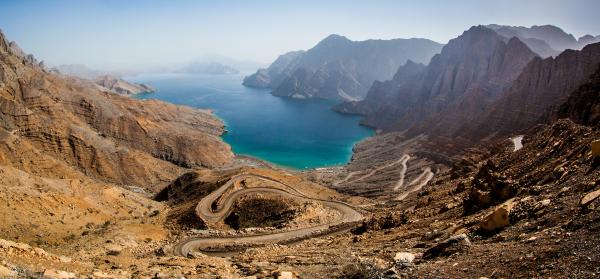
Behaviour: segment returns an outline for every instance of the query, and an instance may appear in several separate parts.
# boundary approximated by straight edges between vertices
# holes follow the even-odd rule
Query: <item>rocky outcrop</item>
[[[495,204],[502,202],[515,195],[517,190],[511,181],[498,172],[497,168],[490,160],[481,167],[471,183],[469,188],[468,195],[463,204],[466,213],[470,213],[477,210],[483,209]]]
[[[271,88],[274,95],[298,98],[316,98],[336,100],[360,100],[364,98],[368,90],[374,81],[391,79],[400,65],[405,63],[409,59],[422,63],[427,62],[433,55],[439,51],[442,45],[426,39],[407,39],[352,41],[340,35],[330,35],[311,49],[305,52],[293,52],[280,56],[267,70],[261,70],[244,80],[244,85],[263,88]]]
[[[154,89],[147,85],[143,84],[137,84],[128,82],[120,78],[108,75],[104,75],[99,77],[94,80],[95,83],[103,88],[107,89],[118,94],[125,95],[132,95],[142,93],[151,93],[155,91]]]
[[[127,185],[135,185],[154,191],[183,172],[186,167],[213,167],[228,164],[233,156],[229,147],[218,137],[223,131],[223,124],[209,112],[155,101],[136,100],[98,90],[96,86],[84,80],[46,73],[42,68],[13,53],[5,39],[0,35],[0,161],[21,169],[55,177],[69,177],[84,175],[103,181]]]

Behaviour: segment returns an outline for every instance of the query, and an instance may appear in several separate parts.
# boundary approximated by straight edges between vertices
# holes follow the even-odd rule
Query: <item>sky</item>
[[[242,60],[250,60],[269,64],[279,55],[292,50],[308,49],[330,34],[341,34],[353,40],[402,38],[419,37],[445,43],[473,25],[494,23],[525,26],[551,24],[558,26],[577,37],[587,34],[600,35],[600,1],[596,0],[426,0],[413,1],[391,0],[354,1],[350,0],[311,0],[293,1],[271,0],[224,0],[218,1],[182,0],[0,0],[0,28],[10,40],[16,41],[24,50],[51,65],[70,64],[82,64],[101,69],[120,67],[145,67],[183,63],[211,54],[222,55]]]

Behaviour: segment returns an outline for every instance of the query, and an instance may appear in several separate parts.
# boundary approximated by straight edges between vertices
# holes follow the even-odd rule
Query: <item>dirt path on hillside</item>
[[[397,164],[401,163],[405,165],[407,160],[411,157],[410,156],[405,154],[398,160],[382,166],[376,168],[371,171],[365,175],[362,176],[347,183],[354,183],[359,181],[364,180],[374,175],[380,171],[387,168],[391,167]],[[353,173],[357,173],[358,172],[354,172],[349,174],[349,176],[354,175]],[[345,181],[349,179],[348,177],[342,181]],[[338,185],[342,183],[342,182],[339,183],[335,185]]]
[[[405,154],[401,159],[402,160],[403,160],[401,164],[402,164],[402,168],[400,174],[399,180],[398,181],[393,189],[394,191],[398,191],[404,184],[405,176],[407,169],[407,163],[410,158],[410,156]]]
[[[424,186],[434,177],[434,173],[432,172],[431,168],[428,167],[424,169],[424,170],[420,175],[409,184],[409,189],[397,197],[396,200],[402,200],[408,196],[411,193],[418,191]]]
[[[517,151],[521,149],[523,147],[522,142],[522,141],[524,137],[523,135],[518,135],[520,136],[517,136],[510,138],[514,146],[513,151]]]

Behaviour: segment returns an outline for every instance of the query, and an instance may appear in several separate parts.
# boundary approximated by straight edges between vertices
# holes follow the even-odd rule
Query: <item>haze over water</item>
[[[359,141],[373,134],[372,130],[358,125],[360,117],[340,115],[330,110],[331,102],[319,100],[297,100],[272,96],[269,91],[247,88],[241,85],[243,75],[203,75],[181,74],[146,74],[133,77],[127,80],[149,84],[156,89],[156,93],[137,95],[141,99],[158,99],[177,104],[213,110],[226,124],[228,132],[223,137],[226,142],[231,145],[235,153],[259,158],[281,166],[297,169],[313,168],[345,164],[351,159],[352,146]]]

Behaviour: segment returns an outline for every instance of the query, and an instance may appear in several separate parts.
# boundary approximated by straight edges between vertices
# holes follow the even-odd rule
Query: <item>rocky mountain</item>
[[[400,68],[394,78],[388,82],[374,84],[365,100],[357,102],[349,102],[338,105],[333,109],[345,113],[357,113],[367,115],[362,124],[384,130],[401,130],[412,129],[416,132],[424,131],[443,134],[453,133],[457,129],[459,124],[469,120],[498,98],[499,94],[508,88],[525,66],[536,55],[522,42],[516,38],[507,40],[492,30],[482,26],[476,26],[466,31],[460,36],[450,41],[442,50],[440,54],[434,56],[427,67],[419,66],[409,62]]]
[[[299,51],[292,51],[279,56],[267,69],[259,69],[255,74],[245,77],[243,81],[243,85],[251,87],[262,88],[272,88],[276,87],[286,78],[292,74],[291,70],[295,68],[299,57],[305,52],[301,50]]]
[[[155,91],[154,89],[147,85],[143,84],[130,83],[120,78],[108,75],[104,75],[98,77],[94,79],[94,82],[102,88],[109,90],[118,94],[125,95],[127,96],[142,93],[151,93]]]
[[[559,106],[570,98],[572,93],[583,86],[582,90],[576,94],[585,94],[585,86],[590,86],[593,81],[594,73],[600,69],[600,43],[588,45],[580,51],[572,50],[567,50],[555,58],[542,59],[538,57],[532,60],[524,69],[512,85],[497,102],[490,106],[486,113],[481,114],[475,121],[466,125],[465,133],[475,135],[480,138],[493,134],[506,134],[525,129],[543,120],[544,114],[555,114]],[[586,99],[587,106],[592,106],[593,99]],[[571,100],[571,104],[575,105],[575,101]]]
[[[224,75],[239,74],[238,70],[226,65],[220,63],[214,62],[210,62],[208,63],[192,63],[182,68],[179,72],[190,73],[202,74],[217,75]]]
[[[527,44],[531,49],[539,55],[544,58],[557,55],[567,49],[579,50],[588,44],[600,42],[600,36],[595,37],[589,34],[576,39],[572,34],[568,34],[560,28],[552,25],[534,26],[529,27],[517,26],[492,25],[485,26],[494,30],[499,34],[508,38],[517,37]]]
[[[101,91],[92,82],[45,72],[39,65],[14,53],[9,44],[0,33],[0,153],[0,162],[33,174],[54,177],[78,177],[84,175],[101,181],[125,185],[132,185],[152,190],[181,173],[185,168],[204,166],[218,166],[229,163],[233,157],[230,148],[218,137],[223,131],[223,123],[207,111],[196,110],[156,101],[140,101]]]
[[[405,39],[383,40],[352,41],[342,36],[336,35],[330,35],[312,48],[304,52],[293,52],[280,56],[268,69],[260,69],[254,74],[244,79],[244,85],[263,88],[271,88],[274,95],[296,98],[318,98],[334,100],[360,100],[364,98],[369,88],[375,80],[386,80],[392,78],[397,69],[409,59],[421,63],[426,63],[433,55],[439,51],[442,45],[426,39]]]

